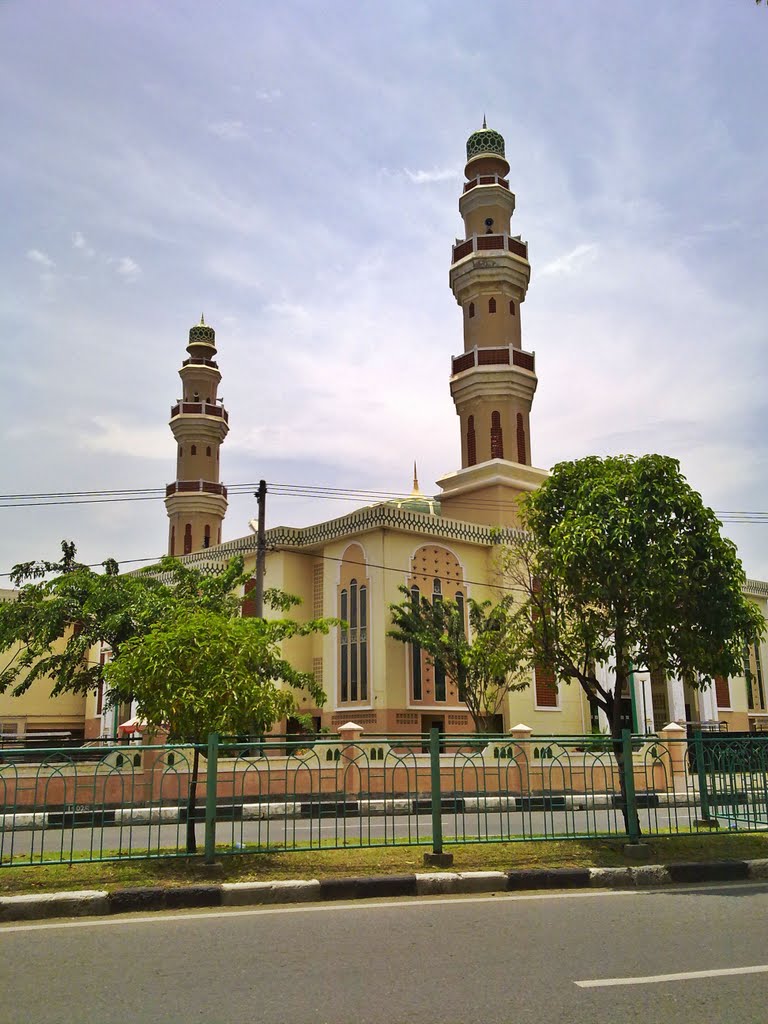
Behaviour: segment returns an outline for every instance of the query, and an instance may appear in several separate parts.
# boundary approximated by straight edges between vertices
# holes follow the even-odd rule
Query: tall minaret
[[[177,443],[177,479],[167,486],[165,503],[169,519],[169,555],[182,555],[221,543],[221,524],[227,510],[227,489],[220,482],[219,452],[228,431],[228,414],[216,393],[221,377],[216,360],[215,331],[202,320],[189,331],[188,358],[184,360],[179,372],[182,382],[182,397],[171,409],[170,426]]]
[[[498,132],[487,128],[484,118],[483,127],[467,139],[466,181],[458,205],[464,224],[464,236],[453,247],[449,284],[463,313],[464,353],[452,358],[451,392],[460,421],[462,469],[442,479],[441,508],[444,516],[495,525],[514,525],[517,521],[517,502],[521,492],[537,488],[547,474],[532,467],[529,416],[537,381],[533,353],[521,349],[521,308],[531,276],[526,243],[510,233],[510,221],[515,208],[515,195],[510,191],[504,139]]]

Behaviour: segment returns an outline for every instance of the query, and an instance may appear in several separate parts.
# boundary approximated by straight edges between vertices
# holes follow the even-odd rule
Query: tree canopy
[[[120,575],[118,563],[111,558],[102,563],[104,571],[100,573],[77,561],[74,543],[63,541],[61,560],[27,562],[15,566],[11,574],[12,585],[20,588],[17,599],[0,605],[0,652],[15,651],[0,675],[0,694],[10,689],[14,696],[25,692],[38,678],[51,678],[54,696],[64,692],[86,692],[98,685],[102,667],[88,660],[89,649],[100,642],[108,646],[116,658],[127,641],[145,635],[159,624],[196,611],[207,611],[230,617],[238,614],[242,601],[236,591],[249,577],[241,559],[233,559],[226,568],[216,573],[188,566],[170,556],[134,575]]]
[[[389,635],[406,644],[414,644],[425,650],[435,664],[440,665],[457,686],[459,699],[464,700],[479,733],[488,731],[491,720],[499,711],[508,692],[528,686],[528,680],[519,674],[526,664],[520,637],[518,617],[511,594],[495,604],[489,600],[481,602],[469,598],[467,603],[469,626],[468,635],[462,606],[451,600],[430,601],[426,596],[415,600],[406,587],[400,587],[406,600],[390,606],[393,624]]]
[[[738,675],[743,669],[743,648],[765,629],[761,613],[741,592],[746,579],[733,542],[721,536],[719,521],[682,476],[677,460],[657,455],[581,459],[556,465],[547,481],[522,503],[526,534],[507,551],[505,571],[522,590],[530,610],[528,640],[531,661],[551,667],[558,682],[578,681],[593,704],[604,710],[615,738],[621,734],[621,698],[633,666],[682,678],[696,688],[708,685],[715,675]],[[599,682],[596,665],[608,665],[615,676],[614,688]]]

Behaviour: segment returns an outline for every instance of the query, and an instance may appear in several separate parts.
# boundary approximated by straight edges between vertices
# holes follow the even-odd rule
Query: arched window
[[[212,451],[211,446],[207,446],[206,451],[206,456],[210,457],[212,453]]]
[[[192,528],[190,523],[185,524],[184,543],[184,554],[189,554],[192,550]]]
[[[190,450],[191,455],[196,455],[196,445],[192,444]]]
[[[435,687],[434,698],[436,702],[446,700],[446,675],[444,665],[436,659],[434,661],[434,685]],[[433,579],[433,606],[442,602],[442,586],[439,578]]]
[[[183,456],[183,447],[180,446],[178,450],[178,454],[180,458],[181,457]]]
[[[460,591],[455,592],[455,602],[463,630],[466,635],[467,627],[465,613],[465,601],[463,593]],[[459,681],[457,681],[458,697],[463,702],[466,698],[466,687]]]
[[[219,527],[217,531],[217,544],[221,544],[221,527]]]
[[[527,464],[526,453],[526,441],[525,430],[522,413],[517,413],[517,444],[518,462],[522,464]]]
[[[357,582],[354,578],[350,584],[349,592],[350,604],[350,615],[349,619],[350,629],[350,699],[355,702],[358,698],[358,591]]]
[[[470,302],[468,309],[468,318],[474,318],[475,314],[475,306],[474,302]]]
[[[360,663],[360,701],[368,701],[367,657],[367,588],[362,584],[359,589],[359,641]]]
[[[412,676],[413,697],[414,701],[419,701],[423,699],[422,682],[421,648],[417,643],[411,644]],[[418,609],[420,601],[420,592],[418,586],[414,585],[411,588],[411,599],[414,609]]]
[[[509,303],[509,311],[510,315],[515,316],[516,314],[516,310],[514,301],[511,300]]]
[[[170,545],[170,552],[171,556],[175,556],[175,526],[171,526]]]
[[[476,464],[477,459],[476,454],[476,442],[474,416],[470,415],[467,422],[467,462],[469,466]]]
[[[349,641],[349,631],[347,627],[349,619],[349,611],[348,592],[346,588],[341,590],[340,601],[340,616],[344,623],[341,630],[340,647],[341,672],[340,675],[340,698],[343,703],[349,700],[349,680],[348,663]]]
[[[504,458],[503,445],[503,438],[500,414],[498,411],[493,411],[491,418],[491,458]]]
[[[496,301],[494,297],[490,297],[488,304],[488,310],[489,314],[496,314]]]
[[[203,547],[206,548],[210,547],[211,537],[210,525],[205,524],[204,531]]]

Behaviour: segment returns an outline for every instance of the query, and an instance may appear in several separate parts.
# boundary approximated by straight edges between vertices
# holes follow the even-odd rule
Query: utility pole
[[[266,542],[265,535],[265,511],[267,488],[266,482],[262,479],[255,494],[258,504],[257,550],[256,558],[255,613],[257,618],[263,618],[264,579],[265,571]]]

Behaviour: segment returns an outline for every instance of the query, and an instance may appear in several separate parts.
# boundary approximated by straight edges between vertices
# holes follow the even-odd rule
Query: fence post
[[[694,734],[694,748],[699,791],[701,818],[700,824],[708,825],[713,823],[711,816],[705,762],[705,748],[701,729],[695,729]]]
[[[215,732],[211,732],[208,737],[206,785],[205,826],[205,864],[213,864],[215,856],[216,830],[216,813],[219,735]]]
[[[632,744],[632,735],[630,730],[624,729],[622,733],[622,753],[624,773],[626,811],[630,844],[637,844],[640,838],[635,789],[634,770]]]
[[[443,852],[440,764],[440,739],[439,728],[433,726],[430,731],[430,740],[429,744],[430,760],[432,836],[432,853],[424,853],[424,860],[426,864],[441,866],[450,866],[453,862],[453,854]]]

